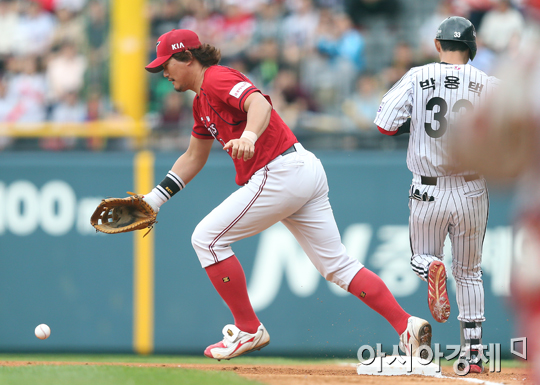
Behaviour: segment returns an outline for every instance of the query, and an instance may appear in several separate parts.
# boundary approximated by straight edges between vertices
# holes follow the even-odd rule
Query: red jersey
[[[194,98],[193,105],[194,127],[191,135],[199,139],[217,139],[223,146],[232,139],[239,139],[245,128],[247,121],[247,113],[244,109],[244,103],[248,96],[255,92],[260,92],[245,75],[238,71],[224,66],[215,65],[210,67],[206,70],[199,95]],[[236,183],[243,186],[256,171],[263,167],[298,141],[290,129],[283,121],[274,109],[272,110],[270,120],[266,129],[257,141],[253,158],[247,161],[240,159],[233,159],[236,171]],[[271,103],[269,96],[263,94],[267,100]]]

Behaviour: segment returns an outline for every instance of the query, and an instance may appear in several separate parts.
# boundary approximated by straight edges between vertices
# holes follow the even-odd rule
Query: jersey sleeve
[[[384,96],[379,107],[374,123],[379,127],[379,130],[388,131],[392,136],[394,131],[397,131],[399,127],[403,125],[411,115],[413,100],[413,93],[412,70],[404,75]]]
[[[254,86],[252,82],[239,71],[231,70],[216,72],[211,83],[211,87],[206,89],[207,92],[218,99],[223,103],[229,106],[244,112],[244,103],[249,95],[255,92],[261,92],[258,88]]]
[[[192,131],[192,136],[199,139],[215,139],[210,133],[201,120],[201,117],[198,111],[197,104],[197,97],[195,97],[193,101],[193,113],[194,123]]]

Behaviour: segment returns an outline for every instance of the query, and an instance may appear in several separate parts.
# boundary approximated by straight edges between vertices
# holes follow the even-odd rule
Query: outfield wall
[[[125,196],[126,191],[133,190],[134,153],[100,154],[4,153],[0,159],[0,351],[130,352],[134,350],[134,243],[132,234],[111,235],[97,234],[89,224],[90,213],[105,196]],[[322,279],[284,226],[276,225],[258,236],[238,242],[233,248],[245,269],[251,298],[261,320],[269,330],[272,342],[261,354],[281,355],[354,356],[361,345],[381,343],[390,352],[398,337],[386,321],[352,296]],[[200,219],[237,188],[232,163],[223,152],[214,152],[203,171],[188,187],[162,208],[154,232],[154,307],[151,340],[154,352],[202,354],[204,347],[219,340],[223,325],[232,322],[232,317],[206,277],[191,246],[191,233]],[[405,165],[405,152],[347,152],[337,153],[319,152],[329,179],[331,201],[336,219],[349,253],[382,277],[403,307],[411,313],[431,320],[426,301],[426,285],[409,268],[408,211],[408,192],[411,176]],[[487,319],[484,330],[484,343],[501,343],[503,356],[510,351],[510,339],[518,337],[511,312],[507,307],[512,239],[509,225],[510,205],[508,196],[492,193],[488,231],[486,235],[483,262]],[[460,344],[454,283],[450,279],[452,314],[447,324],[434,324],[434,341],[443,344]],[[159,182],[175,160],[176,154],[155,154],[154,179]],[[37,340],[32,331],[40,323],[48,323],[53,335],[46,341]]]

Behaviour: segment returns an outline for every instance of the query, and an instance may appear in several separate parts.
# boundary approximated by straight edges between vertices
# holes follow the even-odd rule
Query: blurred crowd
[[[0,0],[0,94],[0,122],[25,124],[29,127],[43,122],[74,123],[103,119],[114,112],[109,103],[109,46],[108,6],[103,0]],[[103,148],[101,141],[52,138],[10,140],[3,137],[0,141],[0,148],[59,150],[83,148],[97,150]]]
[[[523,28],[524,17],[519,0],[147,0],[150,31],[147,44],[149,61],[155,57],[155,42],[160,35],[174,28],[194,29],[202,41],[217,46],[222,52],[222,64],[241,70],[264,92],[271,96],[274,107],[304,143],[310,142],[312,147],[341,148],[391,148],[397,145],[406,146],[406,141],[380,137],[373,122],[382,95],[411,67],[438,60],[433,41],[438,25],[448,16],[459,15],[469,18],[477,27],[479,50],[473,64],[490,74],[500,54],[516,49]],[[54,122],[79,122],[103,119],[116,113],[109,96],[109,0],[0,0],[0,121],[25,123]],[[159,150],[173,150],[186,148],[192,124],[191,102],[194,93],[177,94],[162,76],[149,76],[148,107],[147,119],[152,131],[152,147]],[[39,147],[48,150],[78,149],[107,150],[105,141],[42,139],[37,142]],[[19,149],[21,141],[0,140],[0,148]]]

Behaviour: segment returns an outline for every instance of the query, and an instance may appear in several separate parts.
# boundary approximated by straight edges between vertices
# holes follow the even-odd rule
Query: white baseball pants
[[[411,199],[409,203],[410,211],[409,223],[411,247],[413,255],[411,261],[412,268],[421,279],[426,280],[429,265],[433,260],[443,260],[443,249],[445,239],[448,233],[452,246],[452,271],[456,284],[456,298],[459,310],[458,320],[468,322],[475,321],[480,322],[485,321],[484,312],[484,294],[481,265],[483,241],[486,230],[488,213],[488,194],[485,180],[481,179],[465,182],[464,177],[438,177],[436,186],[422,185],[420,176],[415,175],[411,187],[411,191],[418,189],[421,196],[425,193],[434,197],[434,202]],[[480,336],[467,337],[465,338],[480,338]],[[474,334],[480,334],[479,328]]]
[[[349,284],[363,266],[359,261],[347,255],[338,230],[328,198],[328,187],[326,175],[320,160],[298,143],[294,145],[297,151],[283,156],[281,155],[256,172],[247,183],[232,194],[211,212],[197,225],[192,236],[192,244],[204,268],[235,255],[230,245],[237,241],[257,234],[280,221],[290,230],[314,265],[324,278],[347,290]]]

